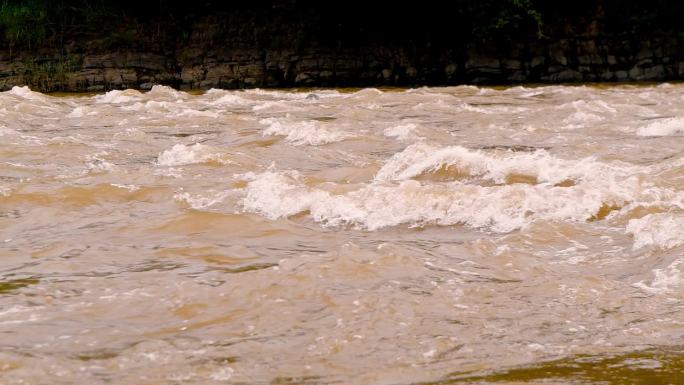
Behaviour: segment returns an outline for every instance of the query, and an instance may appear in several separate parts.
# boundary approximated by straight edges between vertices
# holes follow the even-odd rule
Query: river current
[[[47,95],[16,87],[0,96],[0,384],[417,384],[421,383],[684,384],[684,133],[684,84],[647,86],[559,86],[495,88],[460,87],[389,90],[210,91],[195,95],[156,85],[149,93],[128,90],[96,95]]]

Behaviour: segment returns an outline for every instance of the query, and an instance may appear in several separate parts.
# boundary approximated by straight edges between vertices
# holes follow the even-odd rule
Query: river
[[[389,384],[456,383],[501,384],[684,384],[684,84],[486,88],[462,87],[404,89],[207,91],[198,95],[156,85],[149,93],[130,90],[93,94],[44,95],[19,86],[0,96],[0,384]]]

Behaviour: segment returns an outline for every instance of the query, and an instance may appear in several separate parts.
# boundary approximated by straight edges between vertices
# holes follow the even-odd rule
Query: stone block
[[[666,74],[665,69],[663,65],[655,65],[655,66],[644,68],[639,80],[660,80],[664,78]]]
[[[604,64],[604,59],[600,55],[594,54],[588,54],[586,55],[582,55],[577,57],[577,60],[579,64],[586,65],[600,65]]]
[[[294,82],[297,84],[304,84],[311,83],[315,80],[307,73],[300,73],[295,77]]]
[[[194,66],[192,67],[184,67],[181,72],[181,79],[183,83],[190,83],[199,82],[205,78],[205,72],[203,68],[199,66]]]
[[[577,71],[573,70],[566,70],[558,74],[558,77],[559,81],[579,81],[583,80],[583,77],[581,73]]]
[[[533,57],[530,62],[530,67],[532,68],[536,68],[541,66],[544,65],[545,61],[545,58],[541,56],[535,56],[537,57]]]
[[[470,70],[473,69],[480,69],[484,68],[491,69],[499,69],[501,66],[499,59],[491,57],[485,56],[476,55],[469,57],[465,64],[466,69]]]
[[[83,62],[83,68],[87,69],[104,68],[121,68],[125,67],[127,63],[126,54],[118,53],[110,53],[106,54],[99,54],[85,55]]]
[[[611,81],[616,80],[616,76],[614,72],[608,71],[603,71],[599,76],[599,80],[604,81]]]
[[[586,40],[584,41],[578,42],[578,54],[589,54],[589,55],[598,53],[597,43],[593,40]]]
[[[507,59],[508,60],[503,60],[501,63],[503,68],[513,70],[519,70],[522,68],[522,64],[519,60],[515,60]]]

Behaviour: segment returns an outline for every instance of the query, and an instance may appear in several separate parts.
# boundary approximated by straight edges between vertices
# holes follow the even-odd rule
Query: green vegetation
[[[684,2],[657,0],[646,2],[635,0],[576,0],[572,2],[552,2],[540,0],[476,0],[428,1],[409,7],[353,0],[346,0],[344,8],[332,7],[315,0],[252,0],[248,2],[229,2],[214,0],[181,3],[168,0],[146,1],[121,0],[117,1],[95,0],[0,0],[0,46],[15,48],[33,48],[39,45],[62,46],[66,40],[87,35],[91,39],[106,39],[111,46],[132,44],[144,40],[156,39],[163,40],[169,35],[181,41],[191,35],[192,23],[207,18],[219,23],[228,23],[254,17],[256,35],[261,24],[273,23],[276,18],[286,31],[302,23],[315,26],[302,39],[330,40],[334,42],[341,38],[350,42],[366,43],[374,41],[411,40],[421,37],[450,40],[455,38],[465,41],[472,37],[480,39],[529,39],[552,38],[572,31],[580,33],[597,20],[604,30],[611,33],[637,33],[641,31],[667,30],[683,32],[679,17],[684,11]],[[271,33],[262,38],[268,42],[279,41],[283,36]]]
[[[497,30],[502,30],[509,29],[518,30],[525,28],[525,24],[532,23],[536,28],[536,34],[539,39],[545,37],[543,32],[544,26],[541,12],[537,10],[531,0],[510,0],[502,4],[501,8],[490,25]]]
[[[15,45],[24,45],[30,48],[31,46],[44,41],[47,35],[47,2],[40,0],[31,0],[23,2],[12,2],[5,0],[0,5],[0,26],[4,31],[4,37],[11,47]]]
[[[127,34],[124,41],[131,41],[135,39],[129,29],[121,31],[120,26],[130,24],[130,20],[123,11],[116,3],[108,4],[104,1],[71,0],[0,0],[0,30],[4,41],[0,40],[0,46],[5,45],[16,49],[26,48],[30,49],[39,46],[61,47],[65,36],[91,35],[99,37],[112,37],[116,41],[118,35]],[[120,22],[114,24],[115,19]]]
[[[40,62],[32,58],[24,62],[24,77],[27,82],[37,88],[49,92],[54,91],[67,83],[67,79],[68,73],[75,71],[78,67],[78,63],[74,56],[65,54],[59,56],[56,60],[52,60]]]
[[[610,49],[620,61],[626,64],[646,42],[659,49],[678,50],[684,37],[684,24],[679,20],[684,11],[684,3],[664,0],[576,0],[572,2],[552,2],[541,0],[453,0],[446,2],[436,0],[407,5],[356,0],[344,0],[344,6],[334,6],[318,0],[254,0],[238,2],[214,0],[199,0],[194,2],[114,0],[0,0],[0,49],[6,82],[23,82],[44,91],[62,90],[71,79],[73,84],[89,84],[99,68],[126,63],[128,53],[145,53],[176,59],[182,63],[193,62],[197,52],[212,52],[212,60],[225,56],[240,57],[234,51],[260,51],[266,64],[269,53],[298,52],[335,52],[341,58],[376,57],[366,65],[373,66],[402,57],[416,59],[411,67],[414,74],[449,57],[449,81],[466,80],[465,59],[476,51],[490,56],[508,52],[516,59],[505,64],[510,71],[533,56],[543,57],[547,45],[563,42],[562,51],[577,51],[574,41],[595,40],[595,51]],[[267,68],[267,79],[288,84],[295,69]],[[444,82],[443,70],[422,73],[420,82]],[[137,78],[148,79],[155,70],[132,66]],[[524,67],[532,78],[539,79],[544,66]],[[607,78],[613,79],[633,67],[626,65],[618,71],[605,71]],[[88,63],[88,81],[70,75],[74,72],[84,73],[81,63]],[[664,64],[656,69],[669,75],[678,73],[676,68]],[[179,82],[170,63],[163,78]],[[93,56],[118,57],[116,61],[90,60]],[[565,61],[568,66],[577,66],[571,54]],[[254,56],[240,60],[258,60]],[[478,81],[489,78],[477,75]]]

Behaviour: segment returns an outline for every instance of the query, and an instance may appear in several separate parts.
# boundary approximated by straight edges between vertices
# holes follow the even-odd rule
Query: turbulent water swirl
[[[461,87],[400,90],[222,91],[191,94],[159,86],[146,93],[128,90],[96,95],[48,96],[20,87],[0,95],[0,383],[116,384],[303,383],[397,384],[469,377],[485,383],[499,382],[491,373],[584,355],[602,358],[656,348],[671,353],[684,343],[684,85],[572,87],[566,86],[494,88]],[[672,355],[626,359],[668,369]]]

